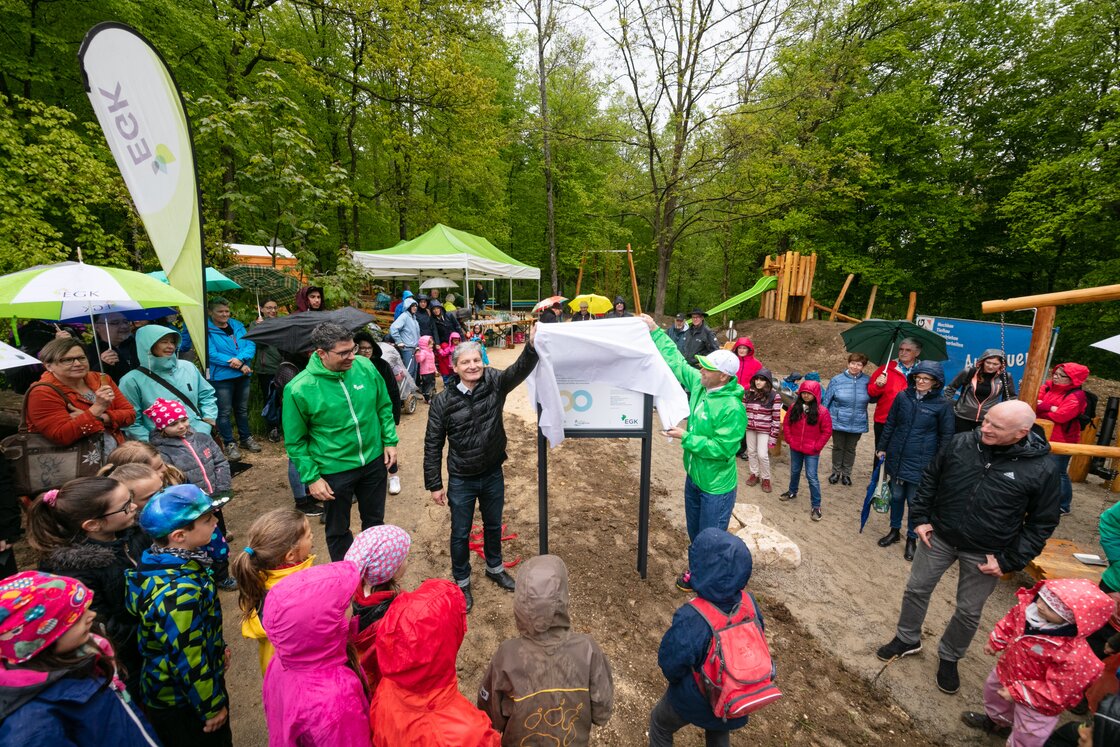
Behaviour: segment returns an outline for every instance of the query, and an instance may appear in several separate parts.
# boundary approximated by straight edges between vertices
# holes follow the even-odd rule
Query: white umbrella
[[[13,368],[40,363],[39,360],[8,344],[0,342],[0,370]]]
[[[423,282],[420,286],[420,290],[426,290],[434,288],[459,288],[458,284],[450,279],[442,277],[434,277]]]
[[[1120,335],[1117,335],[1091,344],[1091,346],[1118,354],[1120,354]]]

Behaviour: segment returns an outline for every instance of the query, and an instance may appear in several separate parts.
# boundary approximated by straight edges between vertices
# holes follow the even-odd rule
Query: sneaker
[[[763,479],[761,483],[761,488],[762,492],[767,493],[772,493],[772,488],[771,481],[767,479]]]
[[[752,487],[760,483],[760,479],[758,475],[751,473],[746,482],[746,486]]]
[[[226,447],[226,454],[228,461],[235,462],[240,460],[242,455],[237,443],[229,442]]]
[[[307,516],[312,517],[323,516],[325,512],[325,506],[320,502],[312,499],[301,501],[297,501],[295,505],[297,509]]]
[[[676,587],[683,592],[691,593],[693,589],[691,585],[691,576],[690,571],[686,570],[676,580]]]
[[[841,484],[845,486],[852,486],[852,480],[850,476],[844,473],[841,477]]]
[[[936,682],[939,690],[947,694],[954,694],[958,692],[960,688],[960,680],[956,661],[951,661],[940,658],[938,670],[936,676]]]
[[[879,648],[876,653],[877,658],[883,661],[889,661],[896,658],[900,658],[918,653],[922,650],[922,646],[920,642],[912,644],[906,643],[896,636],[889,643]]]
[[[262,448],[251,436],[241,442],[241,448],[252,453],[261,453]]]
[[[811,509],[810,516],[812,521],[822,521],[822,513],[820,507],[816,507]]]
[[[390,475],[388,483],[388,493],[395,496],[401,492],[401,485],[399,475]]]
[[[961,720],[966,726],[983,731],[983,732],[996,735],[1002,738],[1009,736],[1011,730],[1010,727],[1001,725],[990,718],[986,713],[980,712],[967,711],[961,713]]]
[[[779,501],[790,501],[796,499],[797,495],[788,491],[783,493],[779,497]]]
[[[223,579],[223,580],[216,582],[217,588],[222,591],[238,591],[238,585],[236,579],[231,576]]]
[[[268,435],[268,439],[270,442],[277,443],[281,440],[280,433],[278,428],[274,427],[275,428],[270,429]]]
[[[1068,515],[1072,512],[1070,508],[1061,508],[1060,506],[1059,512],[1060,510],[1060,515]]]
[[[828,482],[829,484],[834,485],[840,481],[841,477],[842,476],[838,473],[835,472],[829,475]]]

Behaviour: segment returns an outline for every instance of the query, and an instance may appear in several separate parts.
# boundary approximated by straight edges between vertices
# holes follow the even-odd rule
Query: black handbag
[[[31,392],[37,386],[47,386],[59,394],[65,406],[68,402],[66,394],[53,385],[40,381],[28,388],[24,397],[19,432],[0,441],[0,451],[11,464],[13,484],[16,494],[34,496],[48,490],[58,488],[68,481],[76,478],[96,475],[105,462],[104,433],[98,432],[81,438],[68,446],[61,446],[41,434],[29,432],[27,421],[27,403]]]

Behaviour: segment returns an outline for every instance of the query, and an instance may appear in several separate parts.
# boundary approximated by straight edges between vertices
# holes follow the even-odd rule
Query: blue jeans
[[[408,373],[414,380],[418,379],[417,369],[414,360],[415,347],[400,347],[398,350],[402,359],[402,363]]]
[[[819,455],[809,455],[790,448],[790,457],[791,473],[788,493],[796,495],[799,485],[801,473],[804,467],[808,484],[810,489],[811,508],[821,508],[821,493],[818,473]]]
[[[1060,482],[1060,510],[1064,513],[1069,513],[1071,509],[1072,495],[1072,483],[1068,474],[1068,470],[1072,455],[1052,455],[1059,472]]]
[[[226,444],[235,443],[231,422],[231,415],[235,418],[241,442],[245,442],[251,435],[248,416],[248,410],[251,379],[245,375],[235,378],[211,381],[216,393],[218,409],[217,424],[219,432]]]
[[[471,573],[469,540],[477,501],[483,524],[483,543],[487,572],[498,573],[504,570],[501,548],[502,518],[504,507],[504,477],[502,466],[498,467],[483,475],[469,476],[448,475],[447,496],[451,514],[450,548],[453,578],[461,585],[469,585]]]
[[[288,462],[287,473],[289,485],[292,491],[293,497],[297,503],[306,502],[309,497],[307,486],[303,484],[297,469],[292,461],[289,458]]]
[[[908,512],[907,531],[907,538],[916,540],[917,536],[914,530],[915,525],[909,513],[908,509],[916,495],[918,484],[895,478],[891,483],[892,496],[890,510],[890,527],[894,529],[900,529],[902,525],[903,512]]]
[[[686,527],[690,542],[694,541],[697,535],[706,528],[727,529],[735,501],[737,488],[723,494],[715,494],[704,492],[697,487],[690,477],[686,477],[684,492]]]

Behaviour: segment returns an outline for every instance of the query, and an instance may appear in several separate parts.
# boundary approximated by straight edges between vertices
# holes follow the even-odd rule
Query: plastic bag
[[[872,508],[879,513],[889,513],[892,497],[891,480],[884,472],[874,493],[872,499]]]

